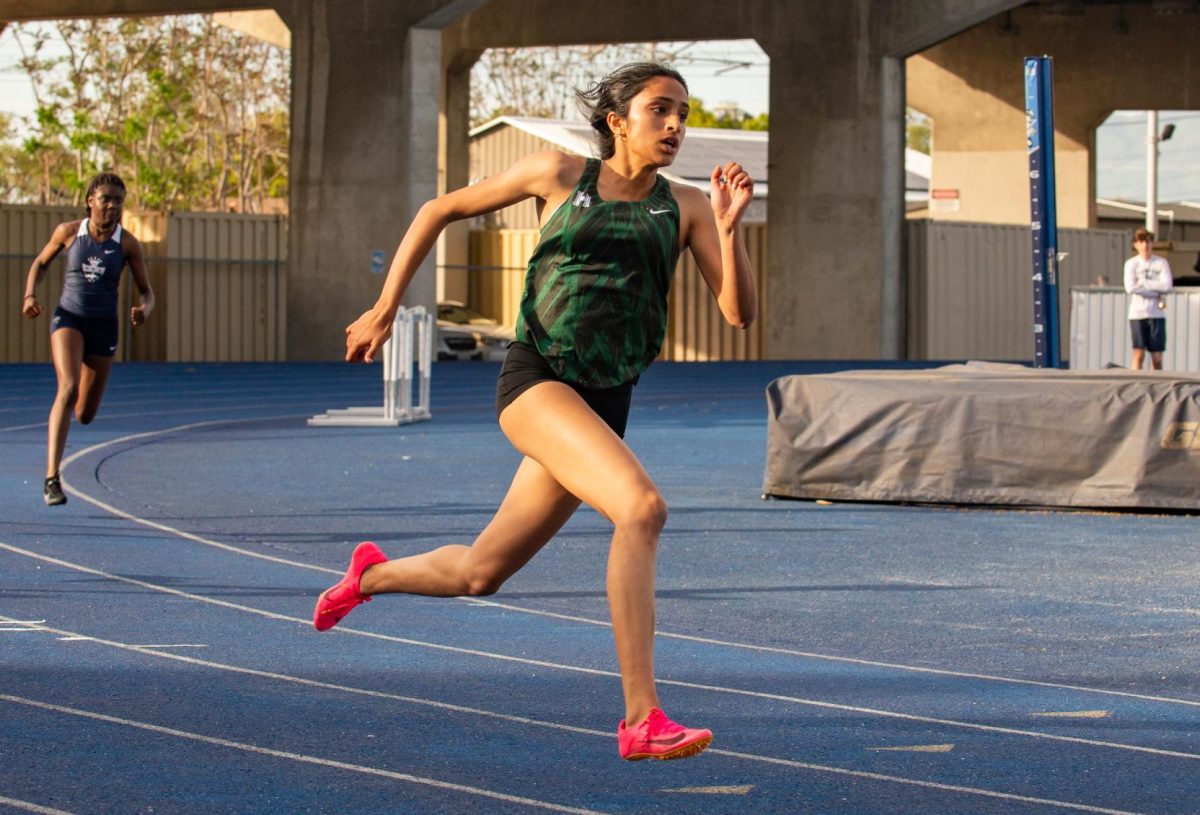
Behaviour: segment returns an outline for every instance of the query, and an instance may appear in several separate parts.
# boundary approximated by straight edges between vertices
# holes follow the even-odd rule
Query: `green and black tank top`
[[[517,340],[535,347],[562,380],[587,388],[610,388],[633,380],[649,366],[659,352],[665,334],[669,284],[679,256],[680,212],[667,180],[660,175],[649,197],[639,201],[603,201],[597,189],[601,160],[587,159],[582,177],[566,201],[553,213],[541,231],[540,241],[529,261],[516,332]]]

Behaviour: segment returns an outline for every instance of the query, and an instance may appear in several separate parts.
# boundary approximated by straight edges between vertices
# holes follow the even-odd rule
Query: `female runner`
[[[678,726],[662,712],[653,676],[655,547],[668,515],[664,498],[623,439],[633,385],[657,355],[665,334],[669,282],[682,248],[689,248],[728,323],[743,329],[754,319],[757,305],[752,272],[739,223],[754,193],[751,177],[734,161],[712,170],[710,198],[699,189],[670,182],[657,171],[672,164],[684,141],[688,90],[679,73],[654,63],[626,65],[577,96],[589,114],[602,159],[586,159],[551,150],[528,156],[496,176],[428,202],[419,211],[398,248],[378,302],[347,328],[347,361],[372,361],[387,338],[407,284],[445,226],[534,197],[540,210],[541,240],[529,262],[517,331],[499,376],[496,406],[502,431],[524,458],[497,513],[471,545],[449,545],[415,556],[390,560],[370,541],[356,547],[344,579],[320,595],[314,613],[314,627],[326,631],[371,595],[398,592],[430,596],[489,595],[537,554],[584,501],[606,517],[614,526],[607,570],[607,592],[622,680],[625,718],[618,726],[618,754],[628,760],[681,758],[701,752],[713,738],[710,730]]]
[[[60,224],[30,267],[21,312],[31,320],[44,313],[36,295],[37,286],[60,251],[68,251],[63,290],[51,318],[51,352],[57,376],[57,394],[49,415],[47,467],[42,496],[50,507],[66,503],[59,472],[73,411],[80,424],[90,424],[98,411],[119,341],[118,286],[124,267],[129,266],[139,293],[139,303],[131,307],[130,320],[133,326],[141,326],[154,308],[155,299],[146,270],[141,243],[121,225],[126,188],[120,177],[113,173],[99,173],[91,179],[85,197],[89,217]]]

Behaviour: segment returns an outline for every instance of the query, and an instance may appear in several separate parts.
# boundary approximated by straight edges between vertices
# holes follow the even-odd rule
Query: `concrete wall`
[[[1200,109],[1200,14],[1163,15],[1135,5],[1079,5],[1080,14],[1048,14],[1043,7],[1024,7],[992,19],[908,59],[908,103],[933,118],[933,158],[931,188],[960,190],[958,211],[931,211],[937,219],[1013,223],[1029,222],[1028,169],[1025,136],[1023,58],[1043,54],[1054,56],[1054,103],[1058,222],[1063,227],[1095,227],[1094,131],[1114,109]]]

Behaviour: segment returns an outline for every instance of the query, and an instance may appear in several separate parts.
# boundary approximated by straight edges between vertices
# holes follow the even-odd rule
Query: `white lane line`
[[[31,802],[0,796],[0,805],[4,805],[25,811],[39,814],[40,815],[73,815],[75,814],[63,810],[35,804]]]
[[[422,698],[338,684],[174,654],[156,652],[140,646],[80,636],[97,644],[196,666],[295,684],[308,687],[424,706],[451,712],[478,716],[532,726],[603,738],[611,741],[611,732],[509,714]],[[828,773],[960,794],[1037,804],[1110,815],[1138,815],[1133,813],[1052,799],[1024,796],[987,789],[948,784],[805,762],[750,753],[710,748],[707,753],[745,761],[764,763],[821,773]],[[47,629],[50,633],[72,634],[58,629]]]
[[[442,790],[458,792],[552,811],[582,815],[604,815],[597,811],[561,805],[545,801],[502,793],[491,790],[363,765],[350,763],[235,741],[66,706],[0,693],[0,700],[57,713],[89,719],[255,754],[382,777],[435,788]]]
[[[967,679],[1069,691],[1195,707],[1200,707],[1200,701],[1062,683],[1034,680],[998,675],[951,670],[819,653],[773,646],[766,646],[656,630],[656,636],[717,646],[806,658],[816,660]],[[511,611],[607,627],[611,627],[610,621],[535,609],[476,598],[460,598],[474,603]]]
[[[754,785],[741,785],[705,786],[676,788],[672,789],[659,790],[664,793],[698,794],[733,795],[746,795],[752,790]]]
[[[1046,733],[1022,729],[911,714],[881,709],[835,703],[795,696],[660,678],[657,684],[840,711],[862,715],[911,721],[993,733],[1194,760],[1200,759],[1200,754],[1155,748],[1132,744]],[[310,620],[182,591],[177,589],[118,575],[22,549],[0,541],[0,549],[80,572],[199,602],[307,627],[311,625]],[[601,677],[620,678],[620,674],[614,671],[528,658],[395,636],[339,625],[332,633],[360,637],[463,655]]]
[[[1086,693],[1195,707],[1200,707],[1200,701],[1186,699],[989,674],[951,670],[810,652],[800,650],[744,643],[656,630],[656,636],[711,645],[832,662],[866,666],[933,675]],[[200,536],[126,512],[78,490],[64,480],[63,485],[66,492],[120,518],[178,537],[235,554],[317,572],[341,576],[345,571],[259,553]],[[85,448],[67,458],[63,463],[63,467],[83,456],[112,445],[179,432],[200,427],[286,418],[290,416],[274,416],[251,420],[223,420],[198,423],[125,436]],[[467,597],[454,599],[474,604],[499,608],[515,612],[611,628],[611,621],[526,608],[521,606]]]
[[[46,620],[29,621],[28,620],[6,620],[3,627],[0,627],[0,632],[9,633],[28,633],[43,630],[41,626]]]
[[[916,745],[902,746],[871,747],[865,748],[869,752],[908,752],[931,753],[950,753],[954,748],[954,744],[945,744]]]

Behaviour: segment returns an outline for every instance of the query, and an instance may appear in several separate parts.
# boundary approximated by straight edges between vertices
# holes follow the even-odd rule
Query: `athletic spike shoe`
[[[67,498],[62,489],[60,476],[57,474],[44,480],[44,501],[47,506],[55,506],[67,503]]]
[[[359,589],[362,574],[368,567],[388,560],[383,552],[372,542],[363,542],[356,547],[345,575],[340,581],[321,594],[314,609],[313,624],[318,631],[324,631],[332,628],[359,604],[370,601],[371,597],[361,593]]]
[[[632,761],[647,759],[666,760],[690,757],[699,753],[709,746],[712,740],[712,734],[710,730],[685,728],[671,720],[658,708],[653,708],[645,721],[636,727],[627,728],[624,719],[620,722],[617,735],[620,758]]]

